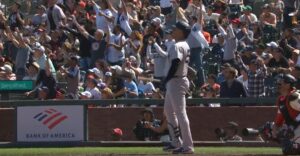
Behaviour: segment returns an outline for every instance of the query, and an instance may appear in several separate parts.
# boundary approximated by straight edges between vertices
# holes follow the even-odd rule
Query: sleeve
[[[161,57],[167,57],[168,53],[161,48],[156,42],[154,45],[154,46],[156,50],[159,54]]]
[[[235,38],[235,34],[233,28],[232,29],[232,24],[230,24],[227,29],[228,31],[228,35],[229,39]]]
[[[191,33],[195,39],[196,39],[201,43],[202,47],[206,47],[205,48],[209,47],[209,45],[202,32],[201,33],[201,28],[199,27],[202,27],[198,24],[197,24],[193,26]]]
[[[146,51],[147,49],[147,58],[151,58],[152,60],[153,56],[151,46],[152,45],[148,45]]]
[[[66,17],[62,9],[60,7],[59,9],[59,15],[58,13],[59,17],[60,20],[67,18]]]
[[[75,78],[79,71],[78,69],[74,69],[72,70],[67,73],[68,77],[73,78]]]
[[[296,92],[292,94],[290,98],[290,106],[295,110],[300,111],[299,95],[299,93],[296,93]]]
[[[184,52],[184,48],[182,47],[178,47],[175,45],[173,45],[170,49],[170,56],[171,60],[180,59],[178,60],[182,61]]]
[[[100,11],[100,8],[96,3],[93,7],[96,14],[97,17]]]

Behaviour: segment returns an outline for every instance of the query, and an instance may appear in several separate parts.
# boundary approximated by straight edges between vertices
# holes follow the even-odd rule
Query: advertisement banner
[[[84,106],[25,106],[23,107],[17,107],[17,142],[46,142],[69,141],[84,141]]]

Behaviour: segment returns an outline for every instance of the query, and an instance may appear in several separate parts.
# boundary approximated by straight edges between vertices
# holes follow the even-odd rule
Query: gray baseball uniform
[[[179,41],[169,49],[168,64],[167,69],[171,67],[172,60],[179,59],[180,63],[174,77],[167,82],[166,87],[167,90],[165,100],[164,109],[169,125],[168,127],[171,134],[172,140],[172,145],[178,147],[182,147],[186,150],[193,150],[193,144],[192,137],[190,129],[189,121],[186,110],[186,101],[185,96],[189,88],[189,81],[186,76],[187,76],[189,59],[190,53],[190,49],[186,41]],[[182,142],[180,138],[179,138],[178,127],[180,127]]]

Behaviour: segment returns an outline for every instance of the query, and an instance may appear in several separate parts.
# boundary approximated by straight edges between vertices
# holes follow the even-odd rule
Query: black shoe
[[[186,150],[182,147],[180,147],[180,148],[173,150],[172,154],[194,154],[194,151],[189,149],[190,150]]]
[[[168,145],[163,148],[163,151],[168,152],[170,152],[178,148],[176,148],[176,147],[171,145],[171,144]]]

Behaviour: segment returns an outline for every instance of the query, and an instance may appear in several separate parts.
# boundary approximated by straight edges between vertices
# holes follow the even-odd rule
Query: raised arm
[[[158,53],[161,57],[167,57],[168,55],[169,54],[165,51],[155,42],[154,45],[154,47]]]
[[[111,3],[111,1],[109,0],[107,1],[108,7],[111,11],[112,13],[117,14],[118,12]]]
[[[72,16],[73,20],[73,22],[81,34],[86,38],[90,37],[89,36],[89,34],[85,29],[85,28],[78,23],[75,16]]]

